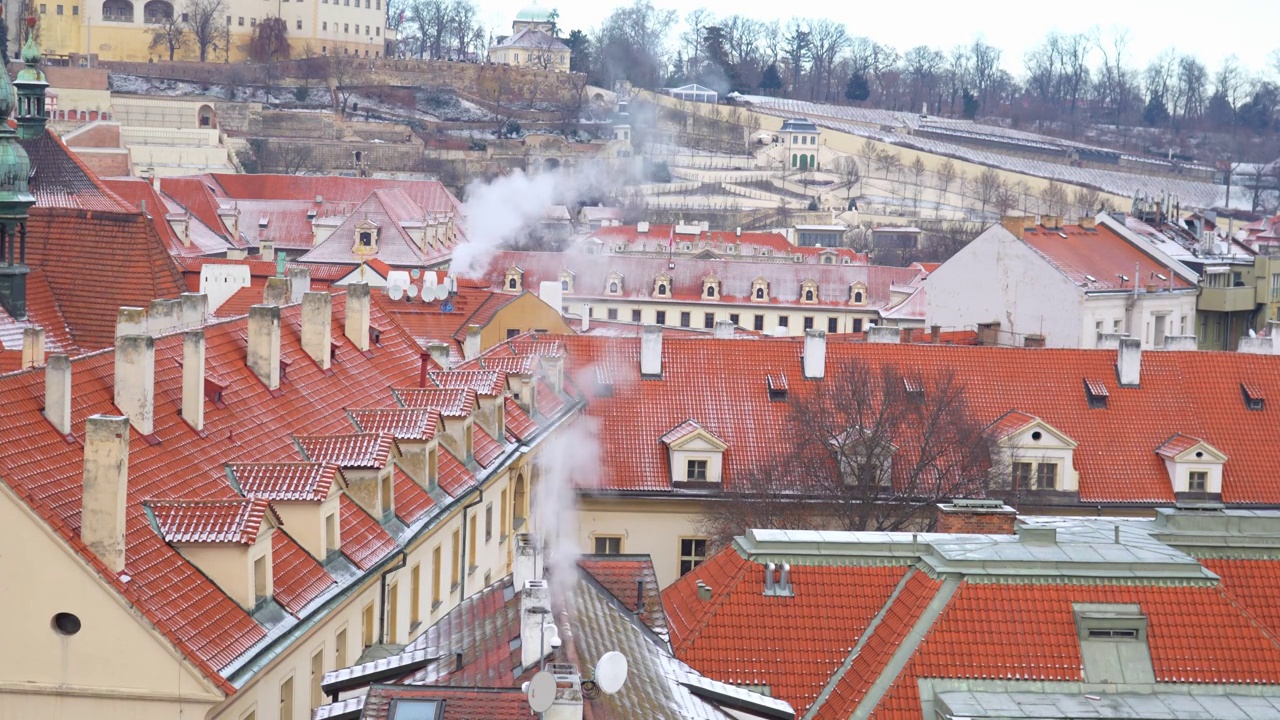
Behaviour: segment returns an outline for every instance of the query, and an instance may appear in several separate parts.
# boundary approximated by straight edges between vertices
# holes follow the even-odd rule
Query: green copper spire
[[[26,319],[26,277],[30,270],[25,264],[26,225],[29,209],[35,202],[29,190],[30,162],[28,154],[19,141],[19,135],[9,124],[19,97],[6,71],[0,72],[0,304],[13,318]],[[42,73],[35,69],[40,78],[38,92],[40,113],[43,113],[44,82]],[[35,18],[29,18],[27,27],[33,27]],[[39,54],[37,50],[35,62],[39,63]],[[43,116],[39,126],[43,130]],[[28,90],[28,97],[35,90]]]
[[[46,122],[45,98],[48,85],[45,75],[40,69],[42,54],[36,41],[34,32],[30,32],[20,54],[25,66],[17,75],[17,80],[12,84],[16,87],[18,135],[21,139],[28,140],[33,139],[43,134]]]

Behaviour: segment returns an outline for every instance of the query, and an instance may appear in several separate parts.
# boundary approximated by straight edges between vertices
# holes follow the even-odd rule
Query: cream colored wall
[[[579,544],[584,552],[592,552],[595,535],[622,535],[622,552],[626,554],[646,554],[651,557],[660,587],[665,587],[679,578],[680,538],[703,537],[698,527],[699,506],[696,502],[677,500],[646,500],[603,498],[580,498],[577,514]]]
[[[6,620],[0,655],[0,718],[56,718],[60,720],[171,720],[178,717],[201,717],[222,696],[157,633],[62,540],[56,536],[0,483],[0,522],[7,550],[0,554],[0,614]],[[82,622],[82,630],[74,636],[62,636],[50,626],[53,614],[58,612],[74,613]]]
[[[799,336],[804,334],[804,317],[814,316],[814,328],[826,331],[828,318],[837,318],[837,333],[854,332],[854,319],[861,319],[864,330],[869,322],[878,321],[878,313],[863,307],[804,306],[800,305],[781,306],[769,304],[728,304],[707,302],[681,303],[666,301],[648,301],[631,298],[623,300],[608,300],[601,298],[579,298],[567,294],[564,299],[570,314],[580,314],[582,301],[591,303],[591,317],[597,320],[607,319],[609,308],[617,308],[617,321],[630,322],[632,309],[641,310],[641,323],[656,323],[656,312],[666,311],[666,327],[680,327],[680,312],[691,312],[691,328],[705,330],[704,313],[713,312],[716,320],[729,320],[730,314],[739,314],[739,326],[749,330],[754,328],[754,315],[764,315],[764,333],[772,334],[778,329],[780,316],[788,316],[787,336]],[[922,318],[916,325],[924,324]]]
[[[572,331],[557,309],[551,307],[534,295],[530,294],[518,298],[500,309],[489,322],[481,330],[481,346],[484,351],[507,339],[507,331],[514,330],[524,333],[534,329],[542,329],[554,333],[571,333]]]
[[[254,605],[253,590],[253,569],[248,546],[228,543],[226,544],[199,544],[175,545],[175,549],[204,574],[214,582],[229,596],[244,608],[250,608]]]
[[[570,63],[570,53],[567,49],[559,50],[533,50],[525,48],[492,47],[489,51],[489,61],[498,64],[531,67],[543,67],[547,69],[568,72]]]

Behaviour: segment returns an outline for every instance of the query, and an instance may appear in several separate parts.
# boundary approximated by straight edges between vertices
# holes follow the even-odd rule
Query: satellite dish
[[[414,285],[410,285],[407,289],[408,298],[412,299],[417,297],[419,293],[418,287]]]
[[[542,670],[535,674],[527,685],[526,692],[527,699],[532,710],[538,713],[546,712],[552,705],[555,699],[556,689],[556,681],[554,675],[546,670]]]
[[[411,269],[410,274],[411,278],[416,279],[420,278],[422,272],[418,269]]]
[[[628,676],[628,663],[626,657],[621,653],[614,650],[606,653],[600,658],[595,667],[594,678],[600,689],[607,694],[615,694],[620,690]]]
[[[401,285],[391,285],[388,289],[389,295],[392,300],[399,300],[403,297],[405,290]]]
[[[436,299],[446,299],[450,294],[448,286],[444,285],[437,285],[435,289],[435,295]]]

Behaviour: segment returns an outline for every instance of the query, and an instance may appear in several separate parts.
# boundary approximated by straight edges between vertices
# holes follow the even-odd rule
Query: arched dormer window
[[[801,291],[801,302],[810,304],[817,303],[819,298],[818,285],[814,280],[810,279],[802,282]]]
[[[706,299],[715,299],[720,297],[720,287],[721,283],[718,277],[712,274],[703,278],[703,297]]]
[[[853,283],[850,287],[850,299],[849,301],[851,305],[866,305],[866,285],[861,281]]]
[[[362,256],[376,254],[378,250],[379,225],[367,219],[356,225],[355,232],[353,253]]]
[[[504,278],[504,285],[506,290],[510,292],[518,292],[522,291],[523,279],[523,272],[518,266],[512,266],[507,269]]]
[[[671,277],[665,273],[661,273],[655,280],[654,291],[654,297],[665,298],[670,297],[671,291]]]
[[[753,302],[768,302],[770,298],[769,293],[769,285],[767,280],[762,277],[757,277],[752,283],[751,297]]]
[[[560,275],[560,281],[562,292],[567,293],[574,293],[574,282],[575,276],[570,270],[563,270]]]
[[[159,24],[174,17],[173,5],[165,0],[149,0],[144,6],[144,22],[151,24]]]
[[[606,294],[613,296],[617,296],[621,295],[624,287],[624,277],[619,273],[615,271],[608,274],[606,281]]]
[[[106,0],[103,5],[103,20],[109,22],[133,22],[134,16],[134,8],[132,3],[127,0]]]

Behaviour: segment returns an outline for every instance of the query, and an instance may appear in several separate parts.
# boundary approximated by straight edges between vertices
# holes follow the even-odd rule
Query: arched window
[[[515,277],[508,278],[508,282],[507,286],[509,290],[513,290],[517,289],[517,281]]]
[[[361,231],[359,235],[359,242],[362,247],[372,247],[373,243],[373,234],[369,231]]]
[[[515,520],[515,527],[520,529],[525,523],[525,519],[527,514],[526,501],[526,483],[523,474],[517,476],[513,497],[512,515]]]
[[[807,170],[809,166],[809,156],[806,154],[801,154],[799,160],[799,170]]]
[[[609,285],[609,294],[619,294],[619,286],[616,281],[612,281]]]
[[[798,155],[793,153],[791,160],[792,160],[791,165],[794,168],[798,166]]]
[[[198,112],[198,119],[199,127],[204,128],[212,128],[214,123],[214,115],[212,107],[208,105],[202,105]]]
[[[667,293],[667,285],[664,283],[659,283],[657,290],[657,294],[660,296],[665,296]]]
[[[561,287],[562,291],[568,291],[569,289],[569,284],[568,280],[561,280]]]
[[[757,287],[755,291],[755,298],[759,300],[764,300],[764,291],[763,287]]]
[[[854,303],[862,303],[864,299],[864,294],[860,291],[854,292]]]
[[[712,298],[716,297],[716,289],[714,285],[709,285],[706,289],[706,295],[708,298]]]
[[[816,155],[809,155],[809,167],[815,170],[817,169]]]
[[[805,302],[814,302],[814,294],[813,290],[806,290],[804,296]]]
[[[149,0],[144,6],[144,22],[151,24],[157,24],[173,18],[174,13],[172,4],[166,0]]]
[[[104,21],[113,22],[133,22],[134,16],[134,11],[133,4],[127,0],[106,0],[103,5],[103,17]]]

